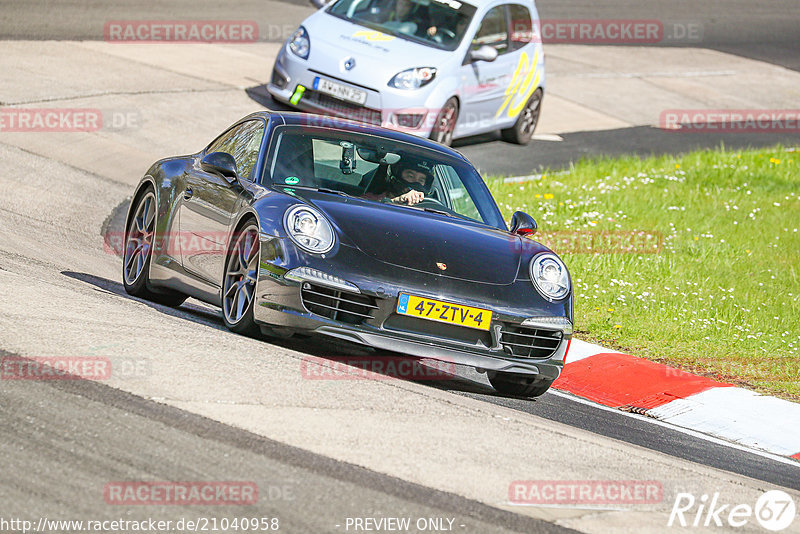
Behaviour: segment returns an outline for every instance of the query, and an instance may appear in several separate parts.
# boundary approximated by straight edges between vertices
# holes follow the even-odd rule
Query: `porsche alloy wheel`
[[[123,262],[123,272],[126,285],[132,286],[141,279],[150,256],[155,228],[155,195],[149,190],[140,200],[127,231]]]
[[[134,296],[142,298],[173,307],[178,306],[187,298],[183,294],[172,292],[159,292],[152,289],[149,283],[149,272],[157,220],[156,213],[157,209],[155,194],[152,187],[148,187],[139,198],[125,232],[123,263],[123,281],[126,292]]]
[[[431,139],[442,144],[449,146],[452,142],[453,138],[453,134],[458,117],[459,110],[458,101],[452,96],[445,104],[440,111],[438,115],[431,134]]]
[[[254,222],[250,222],[235,234],[228,255],[222,292],[223,314],[226,326],[233,331],[239,333],[256,334],[258,330],[253,318],[253,305],[260,258],[259,249],[259,236],[258,227]]]

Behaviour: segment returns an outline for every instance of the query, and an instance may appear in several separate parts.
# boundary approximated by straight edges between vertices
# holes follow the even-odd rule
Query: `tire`
[[[526,145],[530,141],[538,123],[541,107],[543,92],[541,88],[537,88],[531,96],[517,119],[516,123],[510,128],[501,130],[501,137],[508,142],[521,145]]]
[[[157,210],[155,194],[152,186],[148,186],[134,201],[135,205],[132,218],[128,222],[125,230],[122,275],[125,290],[130,295],[172,307],[177,307],[185,301],[187,296],[176,292],[160,291],[155,291],[151,286],[149,278],[149,270],[152,257],[152,247],[157,225]]]
[[[552,381],[548,380],[539,380],[529,375],[522,375],[510,373],[494,372],[489,372],[487,375],[492,386],[500,393],[506,395],[520,397],[527,397],[531,398],[541,396],[550,388]]]
[[[453,132],[458,118],[459,110],[458,100],[454,97],[450,97],[445,103],[439,112],[429,138],[446,146],[451,146],[453,138]]]
[[[254,319],[253,311],[256,283],[259,268],[260,252],[259,229],[257,224],[254,220],[250,219],[235,232],[228,250],[222,287],[222,296],[223,317],[226,327],[233,332],[254,337],[259,336],[260,330]]]

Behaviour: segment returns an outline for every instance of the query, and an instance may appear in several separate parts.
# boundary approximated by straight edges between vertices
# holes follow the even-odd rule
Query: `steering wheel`
[[[414,35],[417,31],[417,25],[415,22],[407,21],[400,24],[398,28],[398,32],[403,33],[409,35]]]
[[[423,207],[427,204],[428,207],[437,208],[435,209],[443,208],[448,211],[451,211],[445,205],[445,204],[438,200],[431,197],[425,197],[423,200],[413,205],[415,207]]]
[[[427,206],[433,208],[438,209],[442,209],[450,211],[443,203],[436,199],[427,197],[421,201],[410,206],[411,207],[416,207],[423,208]],[[386,197],[380,200],[383,203],[404,206],[408,206],[410,205],[406,203],[402,202],[394,202],[390,197]]]

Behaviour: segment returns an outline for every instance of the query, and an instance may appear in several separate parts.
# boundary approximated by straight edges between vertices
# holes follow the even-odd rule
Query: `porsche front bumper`
[[[292,268],[262,259],[254,307],[254,319],[269,333],[310,333],[323,335],[382,350],[469,366],[489,371],[513,373],[535,376],[541,381],[551,382],[560,375],[572,335],[572,324],[569,316],[539,313],[531,309],[515,311],[507,306],[472,300],[468,297],[458,299],[462,304],[492,309],[492,322],[489,330],[485,331],[410,317],[396,313],[399,292],[420,292],[422,288],[388,280],[377,273],[359,280],[354,290],[343,286],[335,277],[331,280],[297,280],[286,276]],[[530,339],[531,348],[517,349]],[[517,281],[521,285],[530,281]]]

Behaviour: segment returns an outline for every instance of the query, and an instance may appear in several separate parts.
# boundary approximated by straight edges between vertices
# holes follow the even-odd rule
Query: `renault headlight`
[[[297,205],[287,210],[284,219],[284,225],[287,233],[295,244],[307,251],[320,254],[325,253],[331,250],[335,241],[333,229],[330,224],[320,212],[313,208],[303,205]]]
[[[404,70],[395,75],[389,82],[389,86],[400,89],[417,89],[429,83],[435,78],[436,72],[436,68],[430,67],[421,67]]]
[[[563,262],[556,255],[549,253],[537,255],[531,262],[529,270],[532,282],[541,295],[550,301],[560,300],[566,297],[570,292],[570,281],[568,272]]]
[[[310,40],[306,29],[301,25],[293,34],[289,41],[289,48],[294,54],[304,59],[308,58],[310,50]]]

